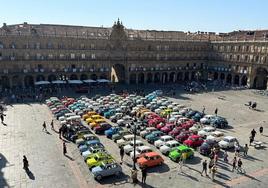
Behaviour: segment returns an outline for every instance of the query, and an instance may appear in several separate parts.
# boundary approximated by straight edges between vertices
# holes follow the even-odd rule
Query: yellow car
[[[146,112],[149,112],[151,110],[144,108],[140,109],[137,113],[137,116],[140,117]]]
[[[164,117],[172,113],[173,111],[174,110],[168,108],[166,109],[160,112],[162,113],[160,114],[163,118]]]
[[[98,115],[97,114],[95,111],[92,111],[88,112],[82,116],[83,120],[85,120],[89,118],[94,115]]]
[[[93,128],[100,125],[101,123],[105,123],[106,122],[105,119],[97,119],[97,120],[89,124],[91,128]]]
[[[101,116],[99,115],[92,115],[91,117],[86,119],[87,124],[89,124],[97,120],[98,119],[105,119]]]

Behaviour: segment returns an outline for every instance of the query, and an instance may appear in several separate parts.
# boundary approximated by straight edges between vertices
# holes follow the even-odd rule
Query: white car
[[[200,119],[200,123],[205,124],[210,124],[211,120],[215,118],[217,116],[213,115],[205,115],[204,117]]]
[[[199,130],[203,127],[201,125],[197,123],[198,124],[194,124],[191,128],[190,126],[189,131],[194,132],[200,131]]]
[[[130,154],[130,152],[134,150],[134,140],[132,141],[128,144],[123,147],[124,151],[126,154]],[[136,140],[136,145],[135,143],[136,147],[143,146],[144,144],[142,141],[138,140]]]
[[[180,145],[179,142],[176,141],[176,140],[172,140],[167,142],[162,146],[160,148],[160,152],[164,154],[164,155],[168,155],[170,151],[174,149],[176,147]]]
[[[206,137],[206,140],[216,140],[214,141],[219,142],[222,138],[224,135],[224,133],[220,131],[214,131],[213,133],[212,131],[210,135]]]
[[[172,136],[168,135],[163,135],[165,136],[161,136],[160,139],[155,141],[154,144],[157,148],[159,148],[167,142],[173,140],[174,140]]]
[[[136,158],[138,158],[142,156],[142,155],[146,153],[151,152],[153,151],[151,147],[147,146],[141,146],[137,148],[136,151]],[[134,158],[134,151],[130,152],[130,156],[133,160]]]
[[[140,132],[140,136],[143,138],[146,138],[144,137],[152,132],[158,130],[154,127],[147,127],[145,130]]]
[[[198,135],[202,137],[205,137],[209,135],[217,129],[214,127],[208,126],[202,129],[203,130],[198,131]]]
[[[132,134],[128,134],[130,135],[126,135],[121,138],[122,139],[117,140],[117,144],[119,148],[120,147],[126,145],[132,141],[134,140],[134,135]]]
[[[232,136],[226,136],[219,142],[219,146],[223,149],[226,149],[233,148],[235,144],[237,141],[238,140],[234,137]]]

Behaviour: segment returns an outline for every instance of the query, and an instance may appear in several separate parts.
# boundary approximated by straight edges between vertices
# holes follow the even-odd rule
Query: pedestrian
[[[181,172],[182,172],[183,162],[183,155],[181,155],[179,159],[179,167]]]
[[[64,141],[63,143],[63,154],[66,155],[67,151],[66,145]]]
[[[248,150],[249,148],[247,144],[245,144],[244,151],[244,156],[247,156]]]
[[[201,176],[203,176],[203,172],[205,172],[206,176],[208,176],[207,173],[207,160],[203,161],[202,165],[202,169]]]
[[[203,106],[202,113],[203,115],[205,112],[205,106]]]
[[[215,112],[216,117],[217,116],[218,110],[216,107]]]
[[[223,155],[224,161],[224,162],[228,163],[228,154],[226,150],[225,150]]]
[[[61,140],[62,128],[63,127],[60,127],[59,130],[59,137]]]
[[[141,169],[142,173],[142,183],[144,183],[145,185],[146,181],[147,173],[147,169],[148,168],[144,167]]]
[[[51,130],[54,130],[54,123],[52,119],[50,126],[51,124]]]
[[[235,156],[232,162],[232,172],[233,172],[235,168],[236,170],[236,163],[237,161],[236,156]]]
[[[214,160],[212,158],[209,163],[209,173],[211,173],[211,170],[214,164]]]
[[[216,152],[214,155],[214,164],[216,164],[218,160],[218,154]]]
[[[243,164],[241,159],[240,157],[237,163],[237,174],[239,172],[243,173],[242,164]]]
[[[216,164],[214,164],[211,170],[212,170],[212,181],[214,181],[215,175],[217,171],[217,169]]]
[[[120,151],[121,163],[123,162],[124,152],[123,146],[121,146],[120,149]]]
[[[23,156],[23,170],[24,168],[27,172],[29,169],[29,163],[27,158],[24,154]]]
[[[250,147],[252,143],[253,143],[254,139],[251,135],[249,138],[250,139],[249,141],[250,145],[249,143]]]
[[[259,129],[260,134],[263,135],[263,128],[262,125]]]
[[[251,136],[253,137],[253,141],[257,132],[256,132],[254,128],[251,132]]]
[[[240,147],[236,142],[235,147],[235,156],[239,156],[240,151]]]
[[[0,117],[1,119],[1,123],[4,124],[4,116],[7,116],[5,114],[1,113]]]
[[[44,120],[42,132],[43,131],[45,130],[47,133],[46,124]]]

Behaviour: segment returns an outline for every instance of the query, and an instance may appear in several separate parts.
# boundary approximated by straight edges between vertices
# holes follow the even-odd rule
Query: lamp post
[[[136,161],[136,121],[134,121],[134,151],[133,166],[131,171],[131,175],[132,181],[134,184],[138,182],[137,175],[136,163],[135,165]]]

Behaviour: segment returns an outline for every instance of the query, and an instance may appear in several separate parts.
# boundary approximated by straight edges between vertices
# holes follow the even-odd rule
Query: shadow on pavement
[[[199,181],[198,178],[195,177],[191,175],[186,173],[187,172],[182,171],[184,172],[179,172],[179,175],[185,176],[185,177],[195,181]]]
[[[70,160],[74,161],[74,159],[70,156],[66,154],[65,153],[65,157],[69,159]]]
[[[9,186],[5,178],[4,177],[4,173],[3,175],[2,169],[6,167],[8,163],[7,158],[6,160],[5,156],[0,153],[0,187],[9,187]]]
[[[35,176],[34,175],[30,170],[26,170],[26,173],[31,180],[35,180]]]
[[[166,165],[165,163],[160,166],[157,166],[152,168],[148,168],[148,173],[164,173],[169,171],[171,169],[167,166],[169,165]]]
[[[225,180],[230,180],[231,179],[230,176],[227,175],[223,173],[219,172],[217,172],[216,175],[216,177],[218,177]]]
[[[252,156],[248,155],[246,156],[239,156],[242,158],[246,160],[255,161],[256,160],[257,161],[261,161],[261,162],[264,160],[261,160]]]
[[[230,188],[230,186],[225,183],[220,181],[216,179],[214,179],[213,182],[218,184],[225,188]]]
[[[186,161],[186,164],[199,164],[200,163],[202,159],[198,156],[195,156],[191,159]]]
[[[129,180],[130,177],[127,175],[123,173],[118,176],[112,176],[106,177],[99,181],[100,184],[107,184],[120,185],[128,183],[130,183]]]
[[[138,181],[137,185],[141,186],[139,187],[148,188],[155,188],[153,186],[146,184],[148,183],[143,184],[142,182]]]
[[[261,182],[259,179],[257,179],[254,177],[245,173],[244,176],[256,181]]]

